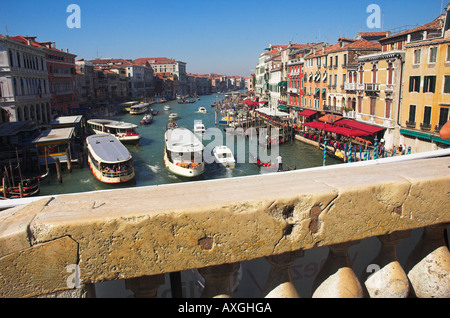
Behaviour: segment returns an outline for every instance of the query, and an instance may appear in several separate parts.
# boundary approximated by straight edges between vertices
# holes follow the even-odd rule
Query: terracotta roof
[[[139,58],[134,60],[133,62],[139,65],[140,65],[144,64],[148,62],[150,64],[172,64],[176,63],[176,60],[167,58],[165,57],[156,57],[151,58]]]
[[[389,32],[385,31],[387,32],[360,32],[356,34],[358,34],[363,37],[371,37],[386,36]]]
[[[380,41],[384,41],[384,40],[402,36],[413,33],[422,31],[431,30],[438,30],[442,29],[445,19],[445,15],[441,15],[434,20],[430,22],[412,29],[402,32],[380,39]]]

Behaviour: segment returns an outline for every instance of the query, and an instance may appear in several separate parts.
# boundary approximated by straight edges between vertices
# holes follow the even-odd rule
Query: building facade
[[[0,118],[0,122],[33,121],[48,124],[53,120],[51,109],[51,99],[49,79],[48,75],[46,54],[40,45],[34,43],[22,37],[6,37],[0,36],[0,106],[2,110]]]
[[[399,119],[401,127],[400,143],[412,148],[414,152],[419,152],[433,150],[440,148],[446,148],[450,145],[448,141],[439,138],[439,130],[449,119],[450,105],[450,6],[447,6],[447,14],[440,16],[433,21],[408,32],[405,47],[405,60],[403,94],[403,101]]]

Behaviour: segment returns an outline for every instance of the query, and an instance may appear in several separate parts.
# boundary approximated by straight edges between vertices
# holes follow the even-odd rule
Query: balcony
[[[364,90],[367,92],[379,92],[380,90],[380,84],[376,83],[365,83],[364,86]]]
[[[297,88],[290,88],[289,86],[288,91],[288,93],[293,94],[299,94],[299,89]]]
[[[344,85],[344,89],[347,91],[356,91],[357,87],[357,84],[355,83],[345,83]]]
[[[342,114],[343,112],[343,107],[339,106],[323,105],[323,110],[335,113]]]
[[[429,123],[420,123],[420,127],[422,131],[423,130],[430,131],[431,129],[431,124]]]
[[[136,297],[154,297],[162,285],[168,285],[168,295],[185,298],[190,289],[181,273],[196,273],[203,279],[199,297],[232,297],[234,292],[230,277],[254,282],[250,291],[258,293],[255,297],[299,297],[298,287],[308,285],[307,280],[298,280],[298,275],[307,274],[312,283],[301,297],[384,297],[408,298],[449,297],[448,268],[449,253],[444,241],[444,229],[448,228],[450,198],[445,190],[450,181],[449,149],[328,167],[236,178],[118,190],[4,201],[0,213],[0,297],[30,297],[42,295],[57,297],[93,297],[100,282],[121,282]],[[349,247],[362,249],[369,257],[361,261],[362,274],[357,274],[356,263],[349,261]],[[308,252],[324,251],[323,263],[307,263]],[[395,251],[401,245],[408,251],[404,260],[397,259]],[[267,267],[255,275],[257,263]],[[255,191],[262,185],[271,191]],[[419,236],[410,239],[419,230]],[[377,244],[367,244],[368,240]]]
[[[416,126],[416,122],[408,121],[406,121],[406,127],[411,128],[415,128]]]

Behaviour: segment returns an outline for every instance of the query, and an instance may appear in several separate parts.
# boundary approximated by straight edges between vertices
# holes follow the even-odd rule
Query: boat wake
[[[148,164],[147,165],[152,172],[154,173],[158,173],[160,171],[160,167],[156,165],[152,165]]]

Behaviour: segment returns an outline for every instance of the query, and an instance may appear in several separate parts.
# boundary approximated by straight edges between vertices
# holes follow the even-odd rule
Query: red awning
[[[360,130],[368,133],[368,135],[370,134],[374,134],[384,129],[384,128],[376,126],[370,125],[347,119],[343,119],[338,122],[337,125],[347,128]]]
[[[302,124],[305,126],[312,127],[310,128],[325,129],[327,126],[330,127],[332,126],[326,124],[326,123],[314,121],[315,122],[310,122]]]
[[[312,122],[305,123],[302,125],[307,126],[313,128],[319,129],[330,132],[346,136],[352,137],[361,136],[366,136],[371,134],[369,133],[361,130],[346,128],[345,127],[333,126],[323,122],[316,121]]]
[[[331,115],[329,114],[319,118],[319,121],[330,123],[334,123],[342,118],[341,116],[333,115]]]
[[[303,111],[299,113],[298,112],[298,116],[309,117],[317,113],[317,111],[307,110],[305,110]]]
[[[336,126],[332,126],[334,127],[329,127],[324,129],[324,130],[338,134],[351,137],[361,136],[365,136],[370,135],[370,133],[359,130],[354,129],[350,129],[342,127]]]

